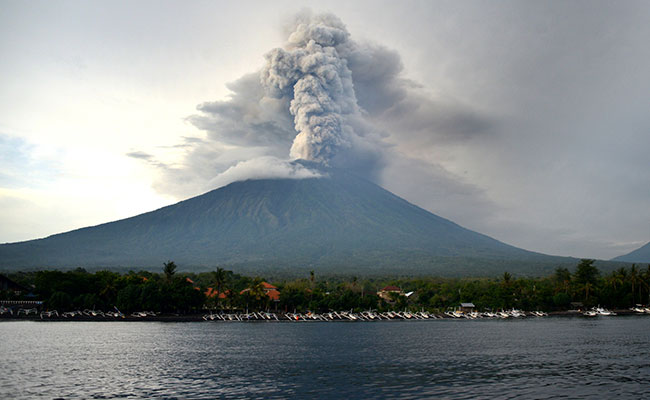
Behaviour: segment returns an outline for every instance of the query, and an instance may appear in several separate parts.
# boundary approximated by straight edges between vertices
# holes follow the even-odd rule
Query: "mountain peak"
[[[650,241],[648,243],[637,249],[631,252],[624,255],[619,256],[611,260],[613,261],[617,261],[637,263],[650,263]]]
[[[12,244],[0,245],[0,267],[118,267],[153,268],[170,258],[180,265],[202,269],[212,268],[216,265],[231,265],[260,271],[312,269],[342,273],[413,272],[451,275],[468,268],[483,268],[479,275],[499,274],[509,265],[548,263],[554,267],[559,259],[522,250],[469,230],[420,208],[374,184],[346,172],[307,161],[294,161],[324,173],[325,178],[291,179],[268,179],[240,181],[164,208],[126,219],[55,235],[44,239]]]

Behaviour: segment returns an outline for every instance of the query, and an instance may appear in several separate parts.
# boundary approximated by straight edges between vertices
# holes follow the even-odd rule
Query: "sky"
[[[278,177],[307,178],[315,173],[287,162],[305,153],[360,174],[413,203],[461,225],[519,247],[548,254],[606,259],[624,254],[650,241],[650,28],[650,5],[647,1],[497,2],[471,1],[240,2],[124,1],[14,1],[0,0],[0,243],[27,240],[136,215],[209,191],[239,179]],[[318,101],[323,123],[336,122],[332,133],[299,121],[300,116],[311,115],[309,77],[322,73],[328,80]],[[335,47],[309,48],[307,38],[323,33],[312,26],[332,28],[337,33]],[[323,61],[322,68],[306,71],[305,62]],[[309,137],[318,131],[330,136]]]

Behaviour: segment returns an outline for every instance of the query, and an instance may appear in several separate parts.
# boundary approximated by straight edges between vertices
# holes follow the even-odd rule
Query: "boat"
[[[607,316],[611,316],[616,315],[616,313],[603,308],[599,306],[593,309],[598,315]]]

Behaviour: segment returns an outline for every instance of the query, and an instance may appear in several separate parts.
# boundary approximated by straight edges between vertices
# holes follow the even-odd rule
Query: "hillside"
[[[636,263],[650,263],[650,242],[643,246],[631,252],[621,256],[612,259],[612,261],[616,261]]]
[[[162,262],[170,259],[187,269],[205,269],[220,265],[232,265],[244,270],[256,271],[310,269],[340,273],[402,272],[447,275],[495,275],[507,270],[512,272],[537,275],[549,272],[559,264],[574,263],[573,259],[553,257],[520,249],[467,229],[415,206],[374,184],[342,171],[329,170],[326,178],[303,179],[255,180],[237,182],[176,204],[130,218],[25,242],[0,245],[0,269],[13,269],[48,267],[106,267],[159,268]]]

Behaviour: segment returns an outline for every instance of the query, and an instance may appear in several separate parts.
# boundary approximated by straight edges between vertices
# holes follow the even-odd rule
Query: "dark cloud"
[[[131,158],[138,159],[146,161],[153,160],[154,156],[148,153],[146,153],[142,151],[134,151],[126,153],[127,156]]]
[[[227,85],[232,92],[228,100],[203,103],[197,106],[198,114],[188,117],[187,121],[200,130],[206,132],[206,140],[217,141],[224,144],[240,146],[261,146],[270,147],[277,151],[283,150],[286,155],[295,135],[292,119],[288,112],[289,105],[287,99],[278,99],[266,97],[260,81],[260,73],[252,73],[246,75],[234,82]]]

